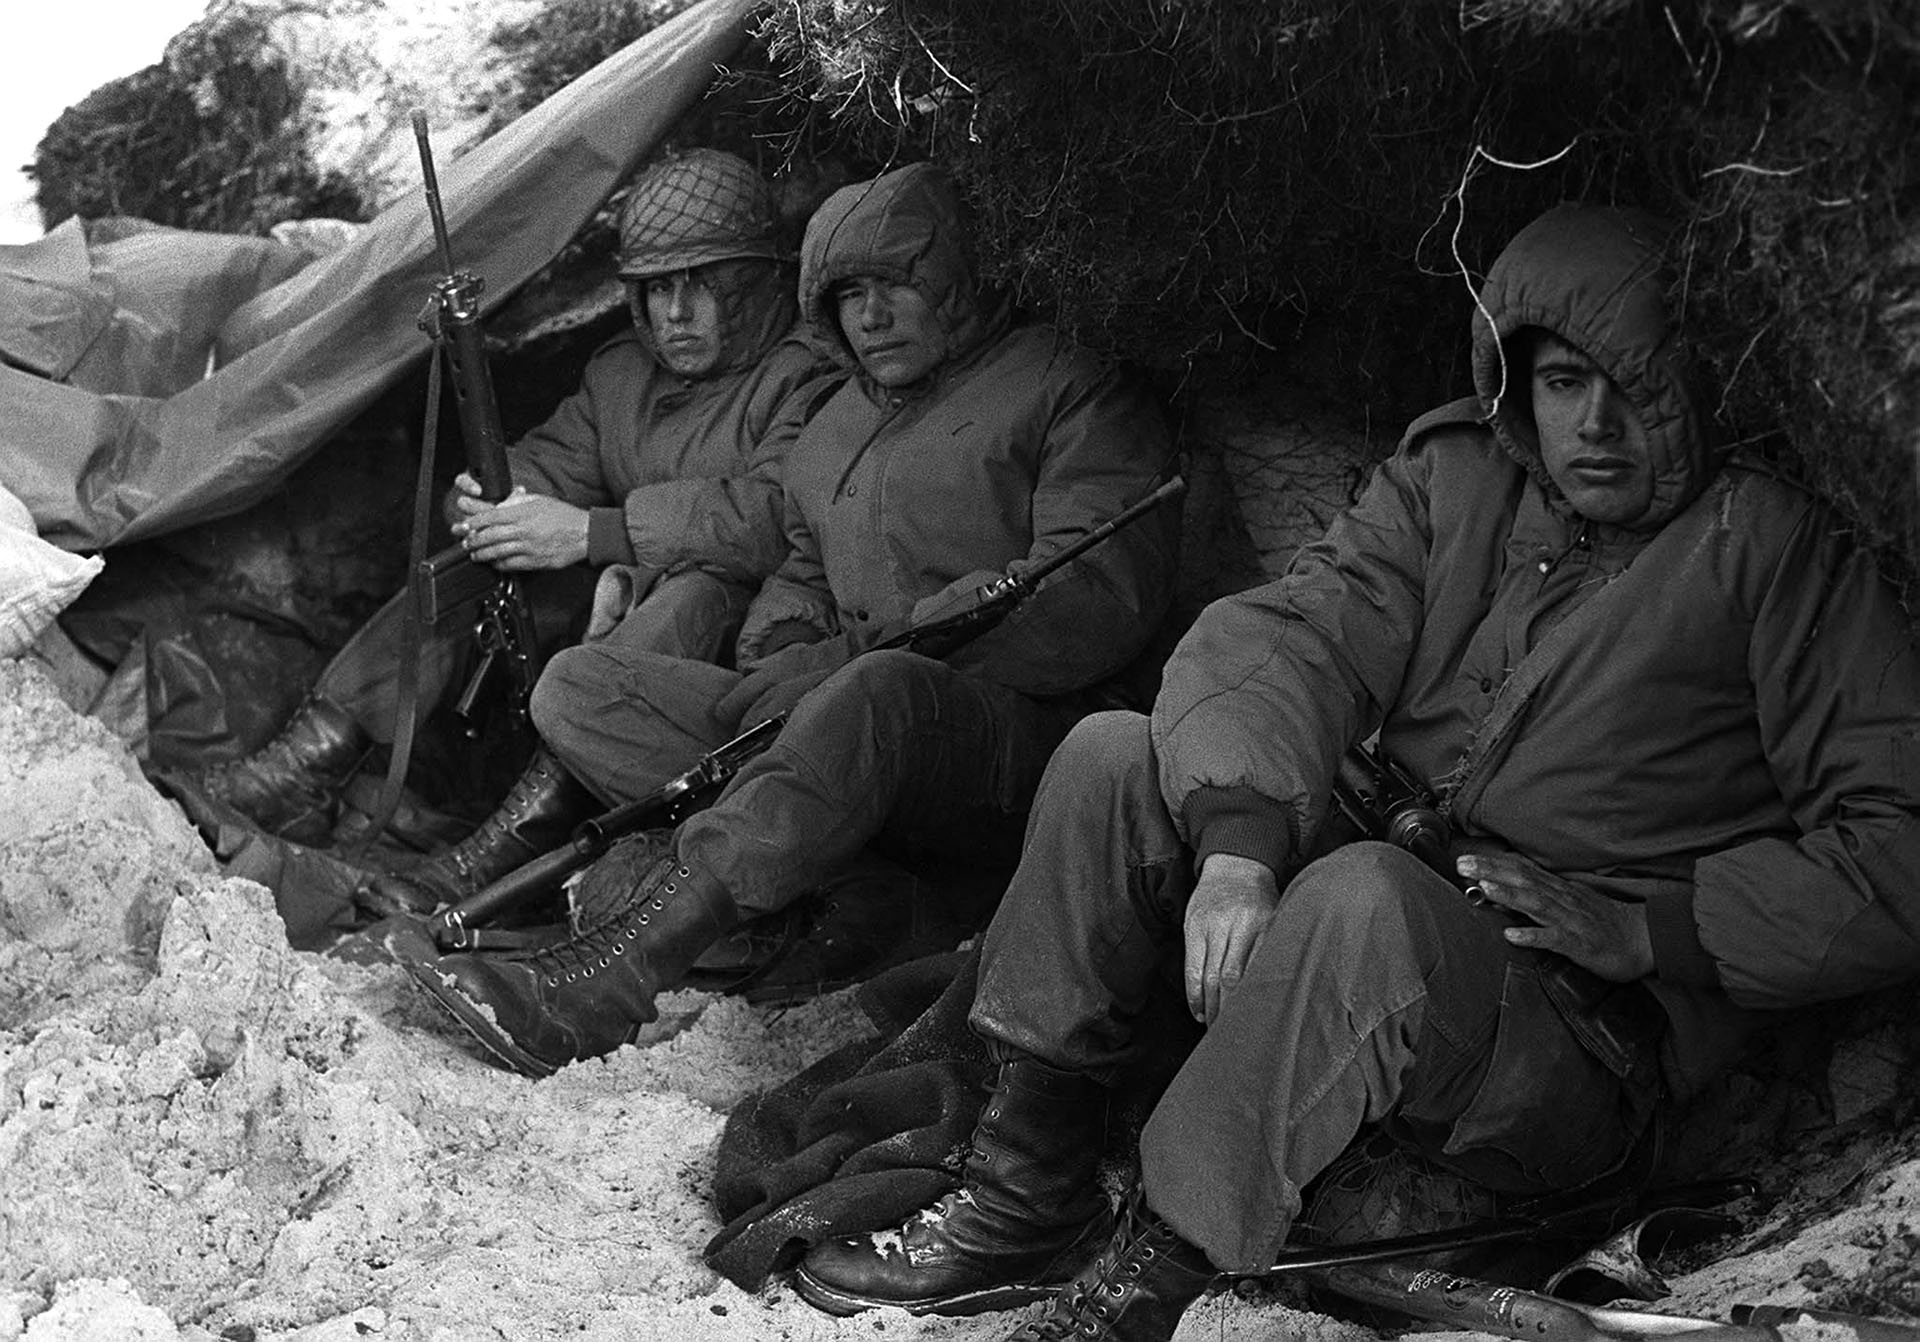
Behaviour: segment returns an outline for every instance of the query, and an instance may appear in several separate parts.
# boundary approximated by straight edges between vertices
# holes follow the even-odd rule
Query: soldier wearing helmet
[[[497,505],[483,502],[471,477],[460,475],[444,509],[455,534],[478,561],[526,575],[544,645],[554,646],[586,636],[699,661],[726,660],[753,591],[784,555],[779,464],[788,396],[822,369],[812,346],[796,336],[795,278],[772,189],[756,169],[731,153],[700,148],[650,165],[634,182],[620,211],[617,268],[627,291],[634,326],[593,353],[577,390],[507,451],[515,489]],[[199,789],[245,814],[263,829],[309,843],[326,842],[342,789],[375,743],[392,739],[403,598],[396,598],[374,616],[329,665],[291,722],[260,752],[202,775]],[[509,795],[500,822],[410,874],[409,882],[380,882],[375,903],[427,903],[460,895],[562,837],[590,803],[541,752]],[[457,629],[444,638],[429,633],[420,661],[421,703],[430,704],[449,688],[465,636]]]

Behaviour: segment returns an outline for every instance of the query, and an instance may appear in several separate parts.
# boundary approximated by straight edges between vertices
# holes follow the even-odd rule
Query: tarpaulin
[[[15,367],[0,366],[0,480],[27,505],[43,538],[75,551],[148,538],[250,506],[426,353],[427,342],[414,323],[439,273],[425,197],[416,193],[386,209],[343,249],[300,268],[302,257],[276,243],[159,230],[133,234],[86,258],[77,255],[78,229],[60,230],[27,247],[0,248],[0,350]],[[556,255],[613,189],[649,155],[743,39],[745,18],[759,0],[704,0],[608,59],[455,161],[436,165],[456,264],[484,278],[489,312]]]

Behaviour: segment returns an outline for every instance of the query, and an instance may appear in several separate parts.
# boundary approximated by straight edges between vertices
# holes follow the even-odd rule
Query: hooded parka
[[[1210,606],[1170,660],[1151,726],[1163,797],[1182,836],[1197,852],[1252,856],[1284,875],[1313,849],[1342,751],[1377,729],[1386,751],[1437,786],[1464,848],[1508,848],[1603,895],[1643,902],[1658,968],[1649,985],[1671,1018],[1664,1068],[1670,1093],[1685,1094],[1718,1068],[1764,1012],[1853,994],[1910,978],[1920,966],[1920,657],[1892,591],[1830,513],[1800,488],[1711,453],[1668,306],[1652,225],[1623,212],[1562,206],[1520,233],[1489,273],[1474,326],[1475,397],[1419,419],[1358,501],[1275,582]],[[1513,335],[1541,327],[1588,354],[1624,392],[1649,437],[1656,482],[1644,515],[1602,527],[1573,514],[1543,467],[1526,400],[1530,371],[1509,361]]]
[[[1163,417],[1139,388],[1044,325],[1009,330],[1005,312],[980,301],[956,194],[943,173],[919,163],[836,193],[810,221],[802,254],[802,313],[849,373],[800,433],[787,457],[785,519],[789,556],[762,592],[741,635],[742,661],[751,661],[772,629],[804,627],[816,638],[842,636],[853,650],[866,647],[1061,549],[1145,494],[1171,457]],[[1164,612],[1172,590],[1177,512],[1163,507],[1056,573],[1005,622],[946,660],[954,667],[1028,694],[1049,698],[1084,689],[1120,670],[1142,650]],[[913,286],[927,299],[946,338],[949,357],[914,386],[886,389],[863,375],[839,325],[832,296],[837,283],[861,275]]]
[[[756,584],[777,566],[784,551],[780,523],[780,457],[789,436],[776,423],[789,395],[821,371],[815,350],[793,328],[793,306],[779,268],[768,262],[717,263],[716,269],[753,267],[753,277],[736,276],[721,306],[723,367],[705,378],[683,378],[658,361],[647,332],[631,330],[596,351],[578,387],[544,423],[518,440],[508,453],[514,483],[589,510],[589,565],[632,564],[660,573],[693,567],[736,583]]]

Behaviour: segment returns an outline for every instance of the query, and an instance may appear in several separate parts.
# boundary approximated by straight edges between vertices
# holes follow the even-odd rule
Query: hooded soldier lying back
[[[1276,582],[1213,604],[1174,653],[1152,714],[1089,717],[1062,745],[1042,782],[1022,863],[987,935],[971,1022],[1000,1066],[958,1194],[891,1234],[828,1241],[811,1251],[798,1280],[808,1299],[840,1312],[886,1302],[956,1314],[1036,1297],[1082,1269],[1019,1335],[1163,1340],[1215,1271],[1255,1272],[1272,1263],[1301,1207],[1300,1192],[1368,1125],[1497,1191],[1532,1194],[1582,1185],[1625,1163],[1659,1112],[1696,1090],[1775,1012],[1908,980],[1920,969],[1920,657],[1893,594],[1823,506],[1796,488],[1711,452],[1647,221],[1617,211],[1563,206],[1521,231],[1490,272],[1474,334],[1476,396],[1419,419],[1355,505]],[[1136,1019],[1169,961],[1183,969],[1188,1010],[1208,1027],[1141,1133],[1141,1181],[1117,1230],[1094,1178],[1107,1087],[1130,1062]],[[1355,842],[1310,862],[1342,754],[1378,728],[1384,750],[1437,787],[1457,835],[1449,875],[1384,842]]]

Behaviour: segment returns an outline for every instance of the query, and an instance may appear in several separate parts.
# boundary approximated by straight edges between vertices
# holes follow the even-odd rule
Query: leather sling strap
[[[421,450],[416,485],[408,566],[408,594],[400,648],[393,733],[387,771],[365,833],[355,850],[363,853],[386,830],[398,808],[410,763],[419,717],[419,656],[423,640],[421,586],[431,515],[431,498],[441,398],[442,341],[436,338],[430,357]]]

